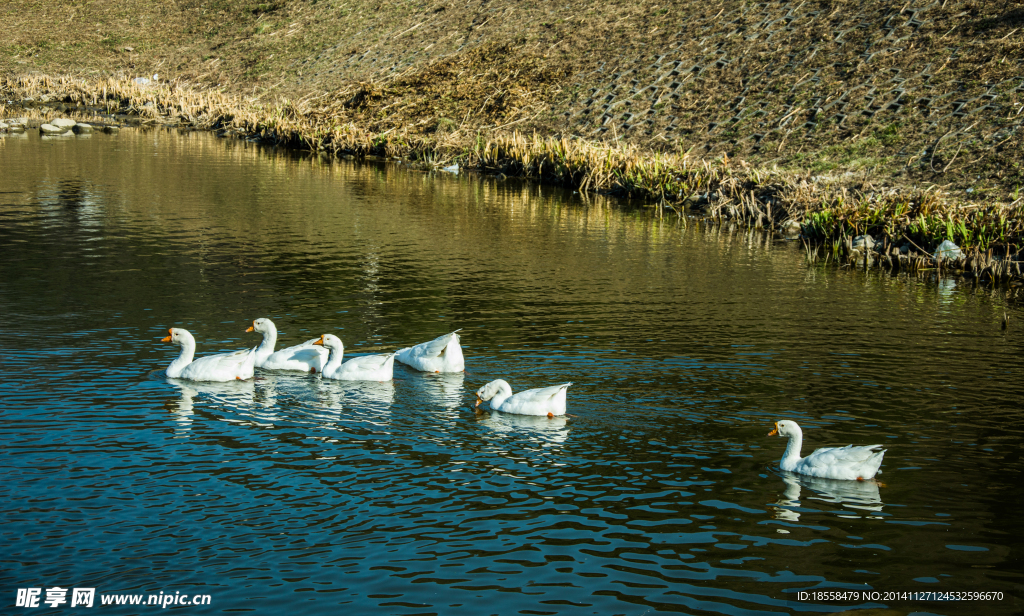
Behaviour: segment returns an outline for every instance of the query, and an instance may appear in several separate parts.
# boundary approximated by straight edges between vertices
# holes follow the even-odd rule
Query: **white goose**
[[[566,390],[572,383],[567,383],[555,386],[528,390],[513,395],[511,387],[505,380],[497,379],[483,386],[476,393],[477,397],[476,406],[479,407],[481,401],[490,401],[490,409],[513,414],[546,416],[551,417],[566,414]]]
[[[461,372],[465,370],[465,364],[458,333],[461,329],[427,342],[396,351],[396,360],[412,367],[417,370],[428,372]]]
[[[324,334],[312,344],[323,346],[329,350],[329,358],[322,371],[322,376],[330,379],[354,381],[362,380],[373,381],[392,381],[395,354],[378,354],[353,358],[342,364],[344,349],[342,341],[332,334]]]
[[[794,421],[785,420],[777,422],[768,436],[777,435],[790,438],[780,464],[781,469],[814,477],[843,480],[864,480],[871,479],[877,474],[885,451],[881,445],[835,447],[831,448],[819,448],[806,457],[801,459],[802,431]]]
[[[329,354],[327,349],[314,345],[316,338],[307,341],[275,352],[274,348],[277,340],[277,328],[271,320],[264,318],[253,320],[246,332],[257,332],[263,334],[263,340],[257,348],[256,355],[256,367],[273,370],[296,370],[310,372],[317,372],[322,370],[327,361]]]
[[[221,381],[244,380],[253,378],[256,353],[256,348],[207,356],[193,361],[195,349],[195,339],[187,330],[179,328],[169,328],[169,335],[161,341],[180,345],[181,354],[169,364],[165,374],[170,378],[179,378],[196,381]]]

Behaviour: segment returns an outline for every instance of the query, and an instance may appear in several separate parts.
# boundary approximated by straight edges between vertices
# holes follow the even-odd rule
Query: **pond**
[[[899,613],[1010,614],[1022,611],[1023,312],[998,289],[807,264],[800,244],[737,229],[708,226],[594,196],[493,177],[419,172],[396,162],[338,160],[271,150],[240,140],[157,129],[67,138],[12,135],[0,140],[0,397],[1,588],[10,606],[20,589],[95,588],[95,604],[203,597],[188,613],[536,614],[807,613],[889,608]],[[251,347],[260,340],[245,328],[262,316],[275,321],[281,347],[333,332],[354,355],[397,350],[461,328],[466,373],[426,375],[397,364],[392,383],[344,383],[304,373],[257,371],[255,380],[214,385],[169,379],[162,373],[179,349],[161,341],[171,326],[188,329],[198,340],[197,356]],[[783,418],[803,426],[805,454],[818,446],[881,444],[887,449],[878,482],[813,480],[778,470],[786,441],[766,434]],[[501,377],[517,391],[571,381],[566,417],[533,417],[474,411],[476,389]]]

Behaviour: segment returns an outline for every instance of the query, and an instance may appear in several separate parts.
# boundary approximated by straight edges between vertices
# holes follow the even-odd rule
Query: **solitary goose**
[[[802,432],[798,424],[789,420],[775,422],[775,428],[767,436],[777,435],[790,438],[780,464],[781,469],[814,477],[844,480],[864,480],[871,479],[877,474],[885,451],[881,445],[835,447],[831,448],[819,448],[806,457],[801,458]]]
[[[322,377],[331,379],[355,381],[359,380],[376,381],[392,381],[395,353],[387,354],[378,354],[353,358],[343,364],[342,360],[344,351],[343,341],[331,334],[324,334],[312,344],[322,346],[328,349],[330,354],[327,362],[322,371]]]
[[[482,401],[490,401],[490,408],[494,410],[509,413],[527,415],[545,415],[552,417],[566,414],[566,390],[572,383],[567,383],[555,386],[528,390],[513,395],[510,385],[505,380],[497,379],[483,386],[476,392],[477,398],[476,404],[477,408]]]
[[[165,374],[170,378],[179,378],[196,381],[221,381],[244,380],[253,378],[256,349],[244,350],[207,356],[193,361],[196,343],[194,338],[187,330],[179,328],[169,328],[169,335],[161,341],[180,345],[181,354],[169,364]]]
[[[465,364],[458,333],[460,329],[427,342],[396,351],[396,360],[417,370],[428,372],[461,372],[465,370]]]
[[[277,327],[270,319],[262,318],[253,321],[247,332],[255,332],[263,334],[263,340],[257,348],[256,355],[256,367],[274,370],[298,370],[308,372],[314,372],[321,371],[326,363],[329,355],[328,349],[314,345],[318,338],[274,352],[277,338]]]

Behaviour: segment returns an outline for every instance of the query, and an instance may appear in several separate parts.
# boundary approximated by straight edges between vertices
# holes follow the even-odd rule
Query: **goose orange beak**
[[[161,342],[171,342],[172,340],[171,336],[173,335],[172,327],[167,330],[170,335],[161,339]]]
[[[324,341],[323,334],[317,341],[313,342],[313,345],[318,345],[322,346],[324,345]]]
[[[250,326],[246,330],[245,329],[246,333],[254,332],[254,326]]]
[[[779,430],[778,428],[778,424],[776,421],[775,427],[768,435],[768,436],[772,436],[777,435]]]
[[[479,406],[482,401],[478,396],[476,402],[475,407],[479,407]]]

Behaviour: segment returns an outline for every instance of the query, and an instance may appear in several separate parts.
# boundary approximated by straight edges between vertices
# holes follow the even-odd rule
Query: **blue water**
[[[807,265],[798,246],[761,235],[653,217],[626,204],[493,178],[425,174],[391,163],[366,164],[292,155],[201,134],[127,130],[116,136],[44,140],[33,134],[0,140],[0,602],[4,613],[34,613],[14,607],[18,588],[96,587],[96,595],[210,595],[210,605],[167,608],[191,613],[556,614],[739,614],[835,612],[856,607],[939,614],[1013,614],[1024,608],[1021,583],[1022,313],[1016,291]],[[160,341],[170,326],[189,328],[199,342],[198,355],[253,346],[259,339],[244,330],[258,316],[276,321],[282,346],[334,332],[353,354],[393,350],[461,328],[468,370],[458,375],[421,374],[397,365],[393,384],[329,382],[308,374],[258,372],[254,381],[213,385],[169,380],[162,373],[178,349]],[[805,447],[879,443],[888,447],[878,484],[807,479],[777,470],[785,442],[765,435],[784,417],[805,428]],[[516,391],[571,381],[565,418],[526,418],[473,410],[476,388],[503,377]],[[800,591],[1003,592],[1002,600],[801,600]],[[115,613],[151,613],[155,606],[121,607]]]

